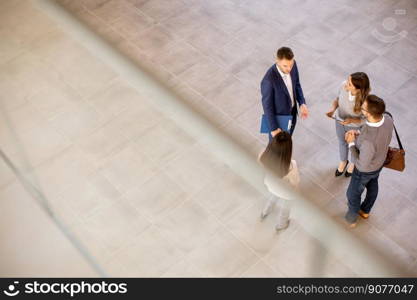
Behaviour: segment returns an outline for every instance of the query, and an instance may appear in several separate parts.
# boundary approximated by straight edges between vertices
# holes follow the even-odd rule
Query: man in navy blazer
[[[294,59],[294,55],[291,49],[287,47],[281,47],[277,52],[276,64],[273,65],[267,72],[261,82],[262,103],[264,112],[268,122],[270,130],[270,139],[281,131],[276,120],[276,115],[292,115],[293,117],[290,133],[293,134],[297,120],[297,116],[298,112],[297,107],[297,101],[300,107],[301,117],[303,119],[307,118],[309,113],[307,107],[300,82],[297,65]]]

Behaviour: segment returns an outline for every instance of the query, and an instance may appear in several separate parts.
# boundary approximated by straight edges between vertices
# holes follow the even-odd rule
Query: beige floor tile
[[[302,160],[298,165],[301,170],[316,184],[318,184],[332,195],[338,194],[342,191],[346,191],[350,181],[351,180],[343,175],[339,177],[335,177],[335,171],[339,163],[339,152],[337,144],[337,140],[333,144],[323,145],[319,151],[307,160]]]
[[[379,250],[378,251],[386,254],[391,257],[396,257],[395,262],[401,266],[406,267],[412,264],[417,253],[410,252],[406,247],[400,246],[390,234],[391,233],[387,230],[382,231],[372,226],[368,233],[361,237],[368,243],[373,247]]]
[[[110,25],[90,11],[85,8],[83,11],[77,12],[75,16],[85,24],[86,24],[88,28],[102,37],[106,41],[114,45],[119,45],[125,41],[124,35],[118,30],[114,29],[113,24]]]
[[[158,57],[164,54],[167,49],[177,40],[174,35],[170,33],[163,27],[159,23],[144,30],[135,38],[132,42],[138,47],[148,56],[156,61]]]
[[[3,159],[1,159],[0,162],[0,167],[2,171],[1,170],[0,177],[0,188],[9,184],[15,179],[15,176],[13,172]]]
[[[328,22],[327,24],[341,32],[345,34],[351,34],[359,30],[369,22],[369,19],[369,15],[365,15],[362,11],[359,11],[355,8],[348,6],[349,5],[344,6],[340,6],[336,5],[336,7],[331,9],[331,11],[328,16]],[[342,22],[347,19],[349,19],[349,22]],[[371,18],[374,16],[372,14],[370,17]]]
[[[260,83],[263,77],[269,68],[273,65],[273,61],[274,51],[272,53],[268,53],[268,56],[264,57],[259,55],[257,52],[252,52],[249,56],[242,60],[237,62],[235,65],[231,65],[228,69],[243,83],[247,86],[251,86],[258,94],[258,102],[261,103]]]
[[[141,0],[129,0],[132,4],[144,13],[149,16],[160,22],[169,17],[174,15],[181,14],[186,8],[186,2],[179,0],[172,1],[169,5],[156,0],[143,1]]]
[[[342,41],[335,46],[328,50],[324,55],[329,58],[327,63],[334,68],[335,68],[342,72],[346,72],[346,76],[354,72],[357,72],[377,57],[376,53],[373,51],[368,49],[362,45],[348,38]]]
[[[89,10],[92,10],[97,8],[100,7],[106,3],[104,2],[108,2],[108,0],[90,0],[88,1],[84,1],[83,4],[84,7]]]
[[[77,13],[83,10],[85,10],[85,5],[84,7],[85,1],[81,0],[57,0],[56,2],[58,3],[70,11],[74,13]]]
[[[259,134],[254,135],[241,126],[235,122],[231,121],[221,128],[228,136],[232,140],[239,145],[249,153],[253,158],[257,158],[258,154],[264,151],[268,143],[268,136]]]
[[[395,101],[395,107],[398,113],[394,115],[401,115],[400,119],[405,118],[407,121],[415,123],[415,118],[412,110],[408,109],[414,104],[412,95],[417,91],[417,79],[415,76],[409,80],[402,85],[395,93],[396,97],[399,101]],[[396,124],[398,117],[394,116],[395,122]],[[412,142],[413,140],[407,138],[408,142]],[[392,110],[391,106],[386,110]],[[401,130],[399,126],[398,130]]]
[[[191,252],[187,258],[195,266],[200,270],[205,277],[238,277],[250,266],[254,264],[258,259],[252,251],[230,233],[227,231],[220,231],[218,234],[198,248]]]
[[[22,1],[16,5],[10,5],[10,7],[4,10],[4,12],[1,16],[1,20],[2,26],[0,30],[2,36],[12,36],[12,39],[19,42],[22,46],[27,47],[31,42],[44,36],[53,31],[57,30],[57,26],[50,19],[45,17],[41,12],[36,9],[36,4]]]
[[[198,93],[186,84],[182,84],[174,87],[174,93],[179,96],[179,98],[189,105],[193,109],[203,117],[209,121],[215,126],[219,128],[224,126],[231,121],[231,118],[222,111],[217,107],[211,103],[207,101]]]
[[[61,276],[66,277],[92,277],[99,276],[86,261],[79,252],[70,242],[67,238],[53,222],[32,196],[22,186],[18,181],[0,190],[0,206],[2,212],[7,212],[2,215],[1,222],[3,245],[0,250],[1,276],[10,277],[30,277],[35,276],[57,277]]]
[[[164,273],[161,277],[170,278],[188,278],[203,277],[203,276],[199,270],[194,266],[189,263],[186,259],[183,259],[168,269],[168,271]]]
[[[77,222],[72,224],[68,224],[70,232],[85,249],[95,260],[100,267],[103,268],[104,264],[116,254],[109,248],[105,246],[99,236],[93,231],[89,230],[90,226],[86,223],[80,220]]]
[[[248,25],[248,18],[239,11],[235,9],[230,7],[230,8],[225,5],[221,10],[218,6],[214,9],[212,14],[209,12],[210,19],[213,24],[225,32],[231,35],[237,34],[245,29]],[[207,10],[203,10],[206,12],[207,14]]]
[[[92,95],[109,84],[116,76],[115,72],[111,70],[108,66],[104,64],[86,49],[72,40],[61,32],[54,32],[35,42],[32,46],[31,51],[53,68],[59,72],[62,79],[72,87],[78,91],[84,97],[88,97]]]
[[[307,164],[310,159],[317,153],[320,147],[328,146],[329,142],[323,138],[317,133],[313,132],[304,125],[302,121],[298,123],[297,119],[297,124],[293,136],[293,159],[295,159],[300,167]],[[337,155],[337,152],[334,153]],[[317,147],[313,145],[317,145]]]
[[[230,84],[228,84],[223,88],[212,92],[207,96],[207,100],[215,105],[220,108],[231,117],[234,118],[236,117],[248,109],[254,104],[259,102],[259,97],[254,89],[249,89],[239,81],[236,79],[231,79]]]
[[[194,145],[195,143],[194,139],[176,125],[176,124],[169,120],[163,120],[157,125],[151,128],[135,140],[135,148],[141,153],[155,162],[161,165],[173,159]]]
[[[2,113],[9,112],[7,111],[13,110],[20,107],[26,103],[27,103],[26,96],[22,95],[25,92],[15,93],[14,91],[19,89],[19,84],[18,86],[15,82],[6,79],[0,83],[0,86],[4,93],[0,98],[0,106],[2,109]]]
[[[298,230],[290,239],[288,239],[283,243],[276,245],[265,258],[266,263],[278,270],[288,277],[308,277],[327,276],[329,275],[327,269],[329,264],[333,262],[333,259],[322,246],[320,246],[319,242],[302,230]]]
[[[256,104],[252,106],[244,112],[237,117],[236,120],[239,125],[244,128],[250,133],[254,136],[261,136],[260,131],[261,117],[263,114],[263,110],[262,106],[258,103],[256,103]]]
[[[210,92],[221,86],[225,79],[226,71],[220,66],[210,59],[206,58],[198,62],[183,72],[178,75],[178,78],[188,84],[192,88],[200,94],[206,96]]]
[[[7,112],[3,112],[3,117],[0,122],[1,126],[4,127],[9,128],[18,134],[21,135],[35,127],[39,124],[41,124],[44,119],[41,113],[34,106],[29,103],[27,104]]]
[[[383,181],[379,179],[380,183],[378,197],[371,211],[371,216],[368,220],[369,223],[373,225],[380,230],[384,231],[388,229],[392,224],[391,222],[399,222],[401,218],[400,215],[407,210],[414,209],[412,201],[406,197],[396,190],[383,183]],[[366,190],[363,194],[363,198],[366,196]],[[381,174],[380,177],[384,176],[384,174]],[[390,222],[387,221],[389,218]],[[408,221],[412,221],[411,219]]]
[[[390,186],[405,195],[410,197],[414,189],[415,185],[415,181],[417,170],[414,166],[417,166],[417,155],[411,153],[406,156],[406,167],[402,173],[397,173],[399,172],[387,168],[383,169],[382,176],[381,174],[382,179],[386,178],[386,185]]]
[[[57,202],[59,205],[65,203],[65,207],[73,213],[80,220],[84,220],[104,207],[109,206],[117,202],[121,195],[110,183],[109,181],[97,172],[96,174],[92,174],[85,181],[76,183],[66,187],[56,201],[54,198],[53,202]]]
[[[232,218],[226,223],[226,227],[235,235],[253,249],[260,258],[265,257],[275,245],[279,245],[284,243],[292,237],[299,227],[296,220],[294,222],[292,216],[290,216],[290,226],[285,230],[278,232],[274,229],[278,221],[278,215],[280,208],[280,203],[274,206],[273,210],[268,217],[263,220],[260,218],[263,207],[266,203],[266,199],[256,199],[256,202],[252,205],[239,213]]]
[[[344,38],[345,34],[340,33],[335,27],[330,27],[329,25],[319,23],[314,26],[307,27],[293,37],[302,43],[308,44],[309,47],[311,47],[317,51],[325,51],[330,47],[336,44]]]
[[[373,81],[378,83],[380,85],[386,90],[391,93],[399,89],[403,83],[407,81],[413,77],[413,73],[398,68],[394,62],[390,59],[380,56],[367,65],[368,66],[363,67],[363,71],[367,73],[370,78],[373,78]]]
[[[3,150],[8,154],[15,154],[23,157],[29,165],[36,166],[61,152],[71,145],[70,141],[52,128],[46,123],[42,122],[31,129],[23,133],[18,136],[14,136],[14,139],[8,140],[12,143],[3,146]]]
[[[180,74],[199,62],[206,59],[206,56],[203,55],[198,51],[192,47],[189,43],[183,41],[179,41],[173,44],[160,55],[156,59],[157,62],[162,65],[170,72],[175,75]]]
[[[83,153],[79,149],[74,146],[70,146],[51,159],[38,166],[30,173],[28,175],[34,184],[42,192],[52,201],[56,196],[62,193],[65,189],[74,184],[79,184],[83,182],[94,172],[94,168]]]
[[[416,240],[413,229],[415,226],[416,221],[415,220],[414,215],[417,210],[416,206],[408,204],[408,208],[401,211],[403,212],[398,212],[397,219],[384,229],[384,232],[393,240],[400,244],[408,253],[414,257],[417,257],[417,249]]]
[[[204,54],[210,56],[212,52],[216,51],[218,49],[218,45],[223,45],[230,41],[231,36],[222,30],[218,28],[212,24],[206,23],[200,28],[191,34],[186,40],[193,46]],[[202,31],[205,34],[201,34]]]
[[[134,239],[148,228],[150,224],[140,213],[129,204],[124,201],[115,201],[112,205],[103,207],[93,214],[85,219],[85,224],[88,231],[99,239],[104,247],[108,249],[111,254],[118,250],[131,243]]]
[[[47,88],[38,91],[26,99],[30,103],[39,110],[42,115],[47,119],[53,118],[59,114],[64,112],[70,109],[70,107],[77,106],[78,104],[82,105],[83,101],[80,95],[72,88],[63,82],[61,81],[57,81],[52,85]]]
[[[329,202],[333,200],[333,197],[329,190],[323,187],[321,181],[316,181],[317,179],[309,174],[308,172],[300,171],[300,179],[299,192],[307,199],[308,199],[317,205],[323,207],[325,207]],[[345,187],[343,186],[340,188],[342,189]]]
[[[252,266],[246,271],[243,273],[241,277],[250,278],[263,278],[280,277],[284,277],[284,275],[278,271],[274,270],[261,260],[260,261]]]
[[[219,171],[223,166],[223,164],[216,160],[209,152],[198,145],[197,145],[184,152],[175,159],[171,161],[163,168],[167,175],[173,180],[185,191],[187,191],[192,195],[201,190],[206,185],[218,176]]]
[[[333,93],[325,95],[319,94],[309,94],[308,99],[309,117],[305,120],[298,119],[304,126],[330,143],[338,148],[338,140],[336,135],[335,120],[328,118],[325,114],[331,109],[331,104],[337,95],[337,89],[335,89]]]
[[[128,142],[127,138],[122,135],[119,128],[116,126],[114,126],[118,124],[111,122],[105,125],[91,134],[82,138],[77,141],[77,144],[91,162],[93,162],[96,167],[99,167],[107,157],[111,156],[114,153],[122,149]]]
[[[157,60],[152,60],[148,54],[146,49],[143,49],[131,42],[127,41],[118,45],[118,50],[124,55],[132,62],[141,68],[156,80],[161,83],[164,87],[169,88],[174,86],[178,84],[178,81],[176,77],[166,69],[163,65],[159,64]]]
[[[123,112],[115,118],[112,122],[118,128],[123,135],[132,141],[134,141],[147,132],[153,127],[162,122],[163,116],[157,111],[145,103],[142,102],[139,109],[128,110]]]
[[[10,38],[6,39],[2,37],[2,41],[0,41],[0,65],[5,63],[22,53],[24,51],[21,47],[21,45],[18,40]]]
[[[120,17],[112,23],[112,27],[117,31],[121,33],[126,39],[131,40],[135,40],[141,32],[155,24],[154,20],[148,16],[145,15],[141,12],[137,10],[132,10],[134,11],[129,11],[122,15],[124,17]]]
[[[230,171],[220,173],[219,171],[217,178],[213,180],[196,195],[194,199],[219,219],[223,222],[227,222],[236,214],[255,203],[262,201],[263,197],[261,194],[235,173]]]
[[[34,95],[41,90],[45,89],[52,83],[59,81],[57,73],[49,70],[47,65],[43,63],[35,56],[27,52],[22,52],[21,54],[3,65],[0,73],[2,93],[0,97],[0,104],[4,110],[12,110],[26,103],[28,98]]]
[[[105,267],[109,274],[113,276],[130,277],[158,277],[164,274],[182,258],[181,252],[177,249],[155,228],[151,227],[135,239],[130,246],[121,251],[108,262]]]
[[[187,39],[196,32],[200,31],[203,26],[208,22],[208,18],[206,14],[201,10],[197,8],[190,7],[189,9],[184,10],[179,14],[175,14],[168,18],[163,20],[161,23],[167,31],[180,37]]]
[[[126,0],[119,0],[115,1],[111,0],[100,3],[94,7],[90,6],[88,8],[91,12],[107,22],[112,23],[119,19],[123,15],[131,13],[133,11],[138,10],[133,6]]]
[[[95,94],[87,100],[96,110],[108,119],[110,119],[117,115],[126,110],[134,110],[141,107],[141,105],[143,98],[136,90],[126,83],[119,79],[115,79],[109,86]]]
[[[190,252],[202,244],[207,242],[211,237],[219,231],[224,230],[224,229],[214,216],[212,215],[205,209],[194,201],[186,201],[186,202],[177,207],[164,218],[159,220],[155,225],[161,230],[161,233],[167,236],[174,242],[175,246],[186,254]]]
[[[102,114],[98,113],[94,107],[90,104],[84,101],[81,101],[64,107],[61,112],[52,117],[49,121],[50,126],[54,128],[61,133],[70,139],[75,141],[90,134],[95,130],[105,124],[106,118]]]
[[[128,145],[127,147],[111,156],[106,160],[100,168],[100,172],[118,189],[123,193],[142,184],[158,172],[156,165],[133,148],[132,145]]]
[[[155,222],[163,218],[175,208],[186,200],[188,196],[177,184],[162,172],[161,171],[143,184],[127,192],[124,197],[143,215],[150,221]]]
[[[308,65],[303,64],[298,65],[303,92],[307,102],[307,105],[312,104],[309,97],[310,94],[314,94],[318,91],[322,93],[327,99],[331,100],[339,90],[341,82],[346,79],[347,73],[346,71],[342,71],[330,65],[322,64],[318,64],[314,62],[310,62]],[[318,58],[313,61],[316,61],[320,58]]]

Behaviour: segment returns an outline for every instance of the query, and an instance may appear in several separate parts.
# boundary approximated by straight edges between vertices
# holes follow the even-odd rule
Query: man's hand
[[[309,114],[309,112],[307,106],[304,104],[303,103],[300,107],[301,113],[301,117],[303,120],[307,118]]]
[[[272,137],[273,137],[278,134],[282,131],[280,128],[277,129],[271,132]]]
[[[356,138],[357,132],[353,130],[349,130],[351,131],[346,132],[345,137],[345,139],[348,144],[354,142]]]

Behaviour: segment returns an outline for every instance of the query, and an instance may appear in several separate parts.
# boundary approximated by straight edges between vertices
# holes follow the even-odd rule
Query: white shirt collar
[[[284,76],[288,75],[290,74],[286,74],[281,71],[278,66],[277,64],[276,67],[281,76],[282,77],[286,77]]]
[[[355,101],[356,96],[351,94],[350,90],[348,93],[349,101],[353,102],[354,101]]]
[[[380,119],[382,120],[376,123],[371,123],[367,121],[366,122],[367,125],[371,127],[380,127],[384,122],[384,115],[382,119]]]

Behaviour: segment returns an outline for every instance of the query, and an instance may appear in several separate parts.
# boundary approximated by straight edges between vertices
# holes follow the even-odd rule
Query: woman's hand
[[[327,117],[332,118],[333,118],[333,113],[334,115],[335,110],[332,110],[326,113],[326,115]]]
[[[343,121],[339,123],[343,125],[348,125],[352,123],[352,119],[351,118],[347,118]]]
[[[358,124],[362,121],[361,120],[360,118],[347,118],[342,122],[341,123],[342,125],[357,124]]]

